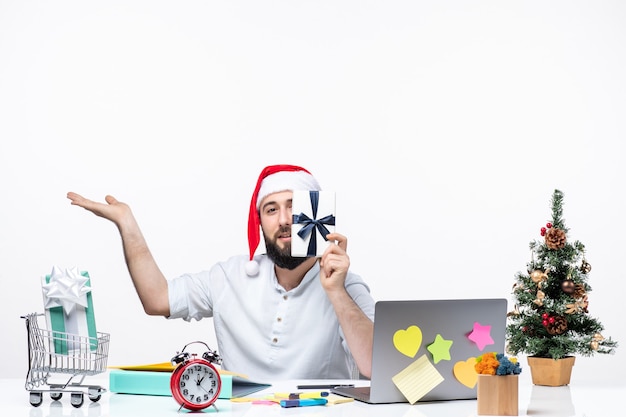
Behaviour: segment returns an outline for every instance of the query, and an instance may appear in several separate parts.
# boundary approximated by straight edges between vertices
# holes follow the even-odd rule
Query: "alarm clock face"
[[[173,395],[179,404],[190,410],[199,410],[208,407],[216,401],[220,391],[221,384],[220,376],[214,367],[204,360],[192,360],[176,369],[171,382],[171,388]]]

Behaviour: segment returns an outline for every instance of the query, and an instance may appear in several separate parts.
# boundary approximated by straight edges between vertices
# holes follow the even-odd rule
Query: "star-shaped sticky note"
[[[453,341],[444,339],[440,334],[437,334],[435,340],[432,344],[428,345],[427,349],[433,356],[433,360],[435,364],[442,360],[451,360],[450,351]]]
[[[468,335],[468,339],[475,343],[481,352],[487,345],[495,344],[490,334],[491,328],[490,324],[484,326],[475,321],[472,332]]]

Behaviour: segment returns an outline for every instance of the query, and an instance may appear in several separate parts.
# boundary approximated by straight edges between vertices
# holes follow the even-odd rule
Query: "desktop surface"
[[[0,379],[0,415],[15,417],[60,417],[64,416],[81,417],[135,417],[142,414],[157,417],[178,415],[179,406],[172,397],[119,394],[108,392],[103,393],[99,401],[93,403],[85,395],[85,403],[79,408],[72,407],[68,393],[58,401],[53,401],[46,394],[40,407],[32,407],[29,402],[29,393],[24,387],[24,379]],[[621,407],[622,399],[626,391],[626,383],[601,385],[597,383],[577,384],[559,387],[532,386],[529,373],[520,375],[519,388],[519,415],[524,416],[603,417],[624,415]],[[476,400],[466,400],[420,403],[413,405],[407,403],[371,405],[356,401],[333,405],[296,408],[281,408],[278,404],[270,405],[233,402],[220,399],[215,403],[220,415],[229,416],[313,415],[318,416],[349,417],[357,415],[363,417],[375,416],[428,417],[477,416]],[[368,381],[325,381],[276,381],[270,387],[249,396],[257,397],[276,392],[289,392],[298,391],[297,386],[301,384],[353,383],[358,386],[367,385]],[[108,374],[104,373],[84,379],[85,383],[100,385],[108,390]],[[203,411],[206,415],[217,412],[213,407]]]

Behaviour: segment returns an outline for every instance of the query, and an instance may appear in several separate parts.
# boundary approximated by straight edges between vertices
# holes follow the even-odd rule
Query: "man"
[[[106,204],[92,201],[72,192],[67,195],[71,202],[113,222],[120,232],[127,267],[146,314],[187,320],[213,317],[219,352],[224,369],[241,372],[257,380],[357,378],[359,374],[369,378],[371,371],[374,303],[367,286],[360,277],[350,272],[346,237],[334,232],[326,236],[331,243],[320,258],[311,257],[297,258],[291,257],[292,194],[295,189],[320,190],[319,184],[306,169],[291,165],[272,165],[261,172],[251,200],[248,226],[249,256],[236,256],[214,265],[210,270],[166,280],[153,258],[130,207],[111,196],[105,196]],[[263,233],[267,254],[254,256],[260,240],[259,226]]]

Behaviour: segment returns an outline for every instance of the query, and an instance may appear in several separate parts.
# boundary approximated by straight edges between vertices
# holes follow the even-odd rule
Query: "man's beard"
[[[263,231],[267,255],[278,267],[290,270],[294,269],[300,265],[308,259],[307,257],[291,257],[291,244],[289,243],[282,249],[276,244],[276,240],[271,240]],[[278,232],[280,233],[285,231],[285,227]]]

